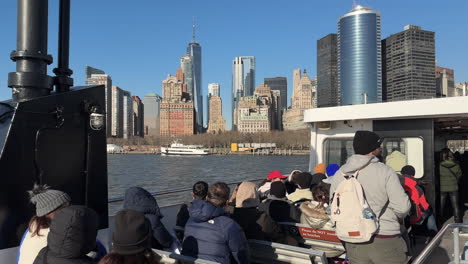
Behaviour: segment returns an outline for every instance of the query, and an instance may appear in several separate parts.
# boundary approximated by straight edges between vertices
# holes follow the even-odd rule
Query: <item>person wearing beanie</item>
[[[97,262],[85,255],[95,248],[98,225],[98,218],[97,213],[93,210],[84,206],[73,205],[64,208],[57,213],[51,222],[49,234],[47,238],[47,246],[41,249],[33,263],[36,264],[94,264]]]
[[[131,187],[125,191],[124,202],[123,208],[132,210],[137,211],[144,214],[146,218],[150,221],[152,229],[153,238],[152,239],[152,248],[159,249],[170,249],[178,246],[173,246],[174,239],[167,230],[161,220],[162,216],[160,209],[156,200],[148,191],[140,187]]]
[[[296,191],[288,195],[287,197],[290,201],[294,203],[300,201],[311,200],[314,198],[310,189],[312,181],[312,175],[307,172],[303,172],[298,174],[295,178],[295,182],[297,187]]]
[[[321,181],[329,185],[332,183],[333,177],[335,174],[339,169],[339,165],[337,164],[331,164],[327,166],[326,171],[327,178]]]
[[[260,202],[258,193],[255,184],[251,182],[242,182],[239,187],[236,199],[236,207],[232,216],[232,217],[241,227],[244,231],[247,238],[248,239],[267,240],[281,243],[285,243],[285,235],[278,224],[266,213],[258,210],[257,207]]]
[[[379,263],[384,260],[389,263],[404,263],[406,260],[406,245],[401,236],[399,219],[403,220],[409,211],[411,206],[408,196],[405,193],[398,177],[394,170],[380,161],[378,157],[382,151],[381,145],[382,140],[376,133],[369,131],[356,131],[353,141],[353,147],[355,154],[351,155],[335,174],[330,189],[330,198],[340,184],[347,179],[344,177],[357,176],[357,180],[361,185],[367,201],[371,210],[379,217],[379,229],[370,242],[358,244],[346,242],[347,254],[351,263]]]
[[[226,183],[218,182],[209,186],[206,200],[195,200],[189,210],[190,217],[185,228],[182,254],[188,256],[213,261],[224,264],[236,263],[241,264],[245,264],[250,263],[248,242],[240,226],[232,219],[228,217],[223,209],[229,198],[230,190]]]
[[[41,249],[47,246],[47,238],[51,221],[57,212],[64,207],[69,205],[71,200],[68,194],[58,190],[50,189],[50,187],[46,185],[41,185],[35,184],[32,190],[28,192],[29,194],[31,203],[35,205],[36,209],[36,213],[29,222],[28,227],[24,234],[19,247],[18,256],[18,264],[32,264]]]
[[[297,188],[295,182],[295,177],[303,171],[297,170],[293,170],[288,177],[288,178],[284,183],[286,187],[287,194],[290,194],[294,192]]]
[[[321,163],[317,164],[314,168],[314,173],[318,173],[325,174],[326,172],[326,167],[325,163]]]
[[[98,264],[124,264],[128,263],[155,264],[159,263],[157,256],[151,249],[152,239],[152,227],[150,222],[143,213],[128,209],[123,209],[116,214],[114,231],[112,237],[113,248],[111,253],[105,256]]]
[[[271,184],[270,192],[266,200],[262,201],[258,207],[258,210],[267,214],[276,222],[300,222],[301,211],[289,201],[286,197],[286,186],[281,182],[275,182]]]

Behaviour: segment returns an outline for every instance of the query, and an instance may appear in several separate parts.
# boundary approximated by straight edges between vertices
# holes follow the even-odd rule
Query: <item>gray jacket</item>
[[[347,162],[336,173],[330,189],[332,195],[341,181],[345,180],[344,175],[349,175],[354,173],[360,169],[357,179],[363,187],[365,196],[370,207],[378,217],[388,200],[389,204],[379,221],[380,226],[377,233],[381,235],[391,235],[400,234],[400,225],[398,219],[404,218],[408,213],[411,207],[409,199],[404,191],[397,175],[391,168],[381,162],[374,156],[359,155],[355,154],[348,158]]]

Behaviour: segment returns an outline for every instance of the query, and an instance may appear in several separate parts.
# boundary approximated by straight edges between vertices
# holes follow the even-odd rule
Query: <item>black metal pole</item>
[[[12,96],[13,100],[19,102],[50,94],[53,83],[53,79],[47,75],[47,65],[52,63],[52,56],[47,54],[48,18],[48,0],[18,0],[17,25],[17,45],[16,50],[11,53],[10,58],[16,62],[16,72],[9,73],[8,78],[8,86],[13,89]]]
[[[72,75],[73,71],[69,67],[69,46],[70,24],[70,0],[60,0],[59,15],[59,24],[58,47],[58,67],[53,70],[56,75],[55,80],[56,92],[63,92],[68,91],[71,86],[73,86],[73,79],[69,77]]]

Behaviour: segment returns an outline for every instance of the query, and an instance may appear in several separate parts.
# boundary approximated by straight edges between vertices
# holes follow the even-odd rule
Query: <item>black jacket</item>
[[[269,216],[266,213],[258,211],[254,206],[249,208],[235,208],[232,217],[241,227],[243,229],[247,239],[267,240],[272,241],[277,241],[282,239],[281,229],[277,223]]]
[[[41,250],[35,260],[33,264],[94,264],[97,262],[86,256],[96,245],[96,239],[98,224],[98,216],[93,210],[82,206],[69,206],[59,211],[51,222],[50,231],[47,240],[48,246]]]
[[[245,264],[249,263],[249,248],[244,234],[238,224],[227,216],[222,208],[217,208],[205,201],[198,200],[193,202],[189,209],[190,217],[185,228],[185,234],[182,253],[184,255],[200,258],[226,264],[232,263]]]
[[[258,210],[267,214],[276,222],[295,222],[299,223],[300,221],[301,212],[299,208],[298,208],[292,204],[285,198],[284,199],[278,198],[270,194],[266,200],[265,200],[258,206]]]
[[[152,248],[159,249],[170,248],[172,244],[173,238],[167,230],[161,221],[162,215],[159,207],[156,200],[149,192],[144,189],[140,187],[132,187],[126,190],[124,201],[124,209],[129,209],[137,211],[143,213],[148,220],[150,221],[152,228],[153,237],[152,242]]]

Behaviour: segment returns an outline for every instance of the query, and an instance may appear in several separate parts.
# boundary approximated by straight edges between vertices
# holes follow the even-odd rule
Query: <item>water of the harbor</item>
[[[221,180],[226,183],[265,178],[271,170],[278,170],[285,175],[296,169],[304,171],[308,169],[309,156],[235,156],[231,155],[225,156],[168,156],[135,154],[108,155],[108,188],[109,198],[122,197],[126,189],[132,186],[142,186],[150,192],[155,192],[183,188],[191,188],[195,182],[202,180],[210,184]],[[183,202],[191,200],[190,191],[180,193],[158,196],[156,198],[160,206]],[[110,203],[109,212],[112,216],[122,207],[122,203]],[[231,185],[231,189],[235,186]]]

